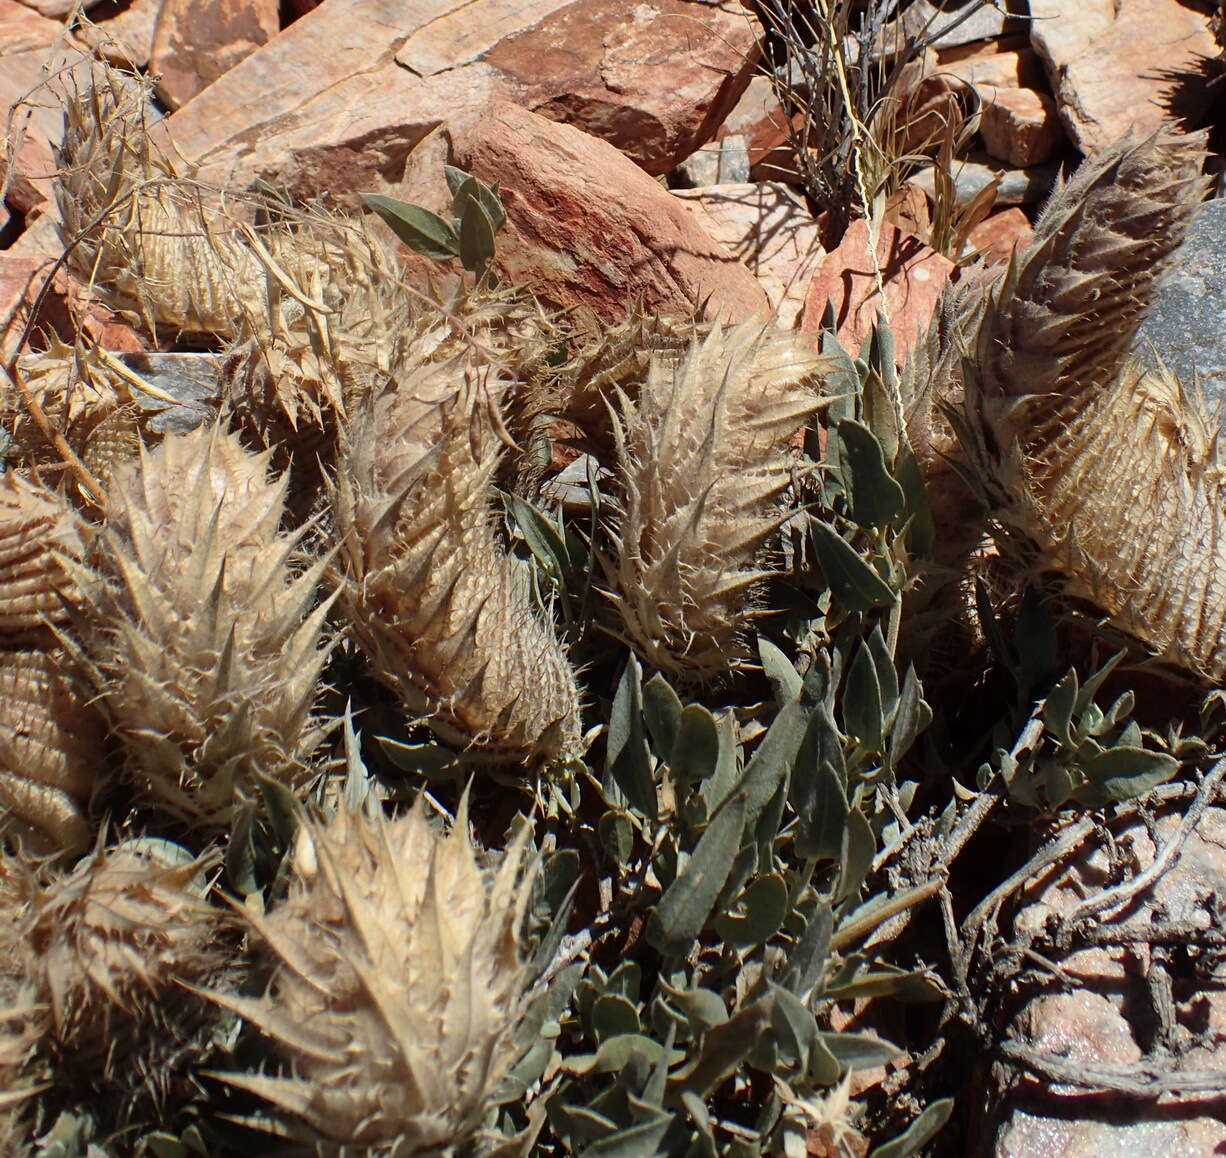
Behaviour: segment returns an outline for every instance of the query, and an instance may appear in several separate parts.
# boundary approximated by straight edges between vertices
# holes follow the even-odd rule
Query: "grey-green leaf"
[[[444,219],[425,208],[379,194],[363,194],[363,201],[380,216],[403,242],[416,252],[438,260],[460,256],[460,242],[452,226]]]
[[[843,419],[838,424],[838,435],[841,445],[841,457],[844,464],[844,477],[848,483],[852,517],[858,525],[868,528],[886,526],[904,513],[906,502],[904,492],[887,467],[881,443],[868,427],[852,419]]]
[[[646,940],[662,954],[682,957],[690,951],[706,923],[729,874],[732,863],[732,851],[739,848],[746,821],[746,795],[738,791],[720,808],[702,835],[688,862],[663,895],[647,923]]]
[[[882,751],[884,743],[884,715],[881,690],[875,665],[867,647],[863,644],[857,651],[848,671],[842,702],[843,725],[846,732],[871,751]]]
[[[944,1126],[952,1114],[955,1099],[947,1098],[931,1103],[903,1134],[873,1150],[868,1158],[909,1158],[919,1152]]]
[[[830,526],[818,520],[811,520],[810,527],[814,549],[827,584],[837,599],[850,611],[867,611],[879,606],[886,606],[895,602],[895,594],[886,582]]]
[[[683,705],[676,692],[660,673],[656,673],[644,686],[643,693],[645,719],[656,753],[667,760],[672,756],[681,727]],[[711,724],[711,737],[715,735],[714,720]]]
[[[637,660],[632,655],[623,671],[615,696],[608,727],[608,759],[605,778],[613,781],[632,805],[649,818],[656,818],[657,800],[645,730],[642,694],[641,671]]]

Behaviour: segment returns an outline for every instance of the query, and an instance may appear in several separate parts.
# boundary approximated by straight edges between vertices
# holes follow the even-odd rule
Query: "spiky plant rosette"
[[[701,682],[729,672],[745,654],[745,628],[752,616],[752,588],[766,573],[756,563],[756,554],[783,518],[776,501],[794,478],[795,458],[787,452],[789,441],[822,404],[818,384],[826,362],[797,335],[750,322],[694,338],[682,357],[654,358],[636,402],[621,393],[613,410],[617,496],[606,575],[617,630],[648,663],[685,683]]]
[[[67,1105],[103,1089],[114,1102],[106,1111],[120,1121],[129,1108],[147,1098],[159,1105],[175,1077],[201,1023],[212,1022],[216,1008],[184,987],[216,981],[229,956],[222,933],[228,914],[207,902],[216,853],[193,858],[184,848],[163,840],[141,837],[111,849],[97,847],[71,873],[33,889],[23,910],[4,932],[6,956],[17,967],[22,998],[40,1011],[40,1035],[34,1057],[26,1060],[30,1072],[52,1089],[51,1100]]]
[[[180,176],[177,165],[156,145],[150,133],[152,82],[112,68],[94,65],[87,85],[73,82],[63,99],[65,130],[57,154],[56,199],[72,270],[114,308],[130,312],[152,332],[160,326],[182,331],[231,334],[241,313],[261,308],[265,291],[265,271],[209,190]]]
[[[104,724],[91,699],[90,690],[66,653],[33,650],[0,652],[0,807],[0,831],[14,839],[31,855],[79,853],[89,845],[94,831],[87,817],[89,801],[105,769]]]
[[[1088,160],[1053,197],[1037,224],[1033,240],[985,296],[979,320],[961,363],[961,396],[948,403],[965,459],[993,516],[1004,528],[1021,562],[1035,573],[1055,572],[1065,593],[1091,601],[1118,628],[1161,657],[1216,682],[1226,676],[1220,593],[1226,586],[1226,561],[1217,544],[1226,530],[1220,468],[1209,419],[1167,371],[1130,371],[1127,352],[1157,280],[1183,237],[1205,191],[1203,137],[1157,134],[1143,140],[1125,139]]]
[[[468,832],[467,809],[462,805],[449,834],[441,833],[420,803],[392,821],[377,810],[358,812],[342,808],[331,821],[307,823],[300,831],[289,897],[267,917],[248,915],[276,968],[268,991],[262,998],[216,997],[271,1038],[294,1073],[290,1076],[227,1073],[226,1081],[270,1101],[281,1121],[269,1127],[310,1139],[315,1153],[411,1156],[452,1153],[479,1130],[516,1055],[514,1032],[528,978],[520,938],[529,888],[527,830],[509,846],[496,867],[482,867]]]
[[[311,757],[328,729],[314,711],[319,680],[330,646],[322,634],[329,601],[314,597],[326,561],[308,563],[297,556],[302,532],[281,533],[287,480],[268,478],[268,453],[248,453],[234,435],[212,427],[169,438],[115,478],[104,523],[81,581],[86,597],[85,649],[107,713],[124,750],[125,772],[147,802],[193,827],[226,828],[238,803],[254,795],[257,776],[270,777],[297,791],[316,775]]]
[[[370,402],[348,433],[332,492],[343,574],[341,603],[376,675],[396,692],[413,719],[428,723],[441,738],[473,759],[515,763],[565,760],[579,752],[579,699],[575,676],[561,643],[533,604],[529,573],[499,542],[489,487],[500,457],[489,417],[489,402],[499,387],[490,370],[459,354],[446,362],[419,362]]]

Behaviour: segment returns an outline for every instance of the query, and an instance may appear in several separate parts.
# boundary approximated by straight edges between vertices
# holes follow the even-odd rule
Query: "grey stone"
[[[1226,200],[1218,199],[1205,203],[1184,244],[1176,254],[1170,271],[1159,287],[1149,314],[1139,329],[1135,348],[1139,355],[1150,362],[1157,356],[1187,384],[1198,377],[1210,408],[1226,407]]]
[[[711,185],[744,183],[749,181],[750,160],[745,136],[738,134],[730,134],[701,148],[680,163],[671,175],[670,184],[677,188],[703,188]]]
[[[932,4],[927,0],[916,0],[906,10],[902,22],[905,32],[915,36],[938,34],[934,44],[938,49],[949,49],[1015,32],[1024,28],[1021,16],[1026,6],[1018,0],[1011,0],[1007,3],[986,3],[981,0],[967,0],[961,3]]]
[[[958,207],[967,206],[994,178],[1000,178],[995,204],[1002,206],[1027,204],[1041,201],[1051,191],[1060,168],[1055,164],[1038,165],[1023,169],[1005,169],[986,163],[984,158],[972,158],[956,164],[954,175]],[[933,170],[929,167],[911,180],[930,196],[935,196],[935,184]]]
[[[155,412],[148,422],[149,428],[160,433],[186,433],[214,418],[217,410],[219,386],[219,359],[215,354],[186,352],[176,353],[125,353],[119,357],[125,365],[153,387],[178,400],[178,405],[171,405],[137,390],[133,396],[142,409]]]

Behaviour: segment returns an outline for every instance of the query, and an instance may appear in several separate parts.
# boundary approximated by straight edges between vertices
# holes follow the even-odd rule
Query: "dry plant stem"
[[[897,894],[879,908],[841,927],[829,942],[835,952],[843,952],[866,937],[892,917],[905,912],[909,913],[945,889],[947,879],[943,876],[937,879],[904,891]]]
[[[1066,1058],[1031,1046],[1012,1038],[1005,1038],[997,1047],[1000,1056],[1046,1081],[1097,1091],[1105,1091],[1136,1099],[1155,1099],[1165,1095],[1220,1094],[1226,1089],[1226,1071],[1192,1071],[1168,1072],[1155,1059],[1129,1064],[1114,1064]]]
[[[1111,908],[1122,908],[1154,884],[1174,863],[1188,837],[1199,821],[1214,795],[1216,788],[1226,774],[1226,758],[1221,758],[1209,771],[1199,785],[1194,798],[1173,837],[1162,847],[1149,867],[1129,880],[1082,901],[1072,910],[1067,919],[1072,924]]]

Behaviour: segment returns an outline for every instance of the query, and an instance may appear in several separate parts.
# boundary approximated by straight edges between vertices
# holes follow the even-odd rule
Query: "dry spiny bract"
[[[227,959],[222,930],[228,915],[206,901],[215,854],[194,858],[178,845],[146,837],[109,850],[96,849],[69,874],[35,890],[27,906],[4,936],[20,965],[26,991],[46,1010],[47,1030],[39,1049],[55,1078],[56,1097],[80,1097],[85,1089],[105,1089],[121,1101],[153,1096],[170,1081],[169,1067],[213,1006],[184,987],[214,982]]]
[[[794,458],[787,451],[789,441],[821,404],[818,382],[826,364],[800,336],[749,322],[734,328],[714,328],[706,338],[695,338],[682,358],[655,358],[636,402],[621,394],[613,417],[617,459],[617,512],[612,537],[616,553],[606,568],[612,601],[628,642],[649,663],[683,682],[703,681],[726,673],[744,654],[743,628],[752,614],[750,589],[765,573],[754,565],[757,552],[782,520],[776,500],[793,479]]]
[[[105,766],[104,729],[97,710],[89,701],[89,692],[62,654],[40,651],[0,652],[0,831],[14,835],[30,854],[80,852],[89,845],[93,833],[85,813],[96,784]]]
[[[575,675],[553,629],[534,608],[528,572],[500,543],[490,502],[490,483],[500,456],[489,418],[488,394],[498,387],[493,372],[458,354],[443,362],[417,362],[371,402],[350,429],[332,492],[344,572],[342,603],[377,676],[397,693],[407,710],[471,759],[515,763],[565,760],[579,753],[579,704]]]
[[[1140,142],[1125,139],[1090,160],[1057,192],[1036,226],[1035,238],[990,294],[963,367],[963,397],[954,411],[965,454],[984,486],[996,518],[1027,546],[1031,568],[1061,573],[1067,592],[1093,601],[1112,622],[1164,657],[1216,682],[1226,677],[1226,561],[1219,544],[1226,530],[1220,469],[1208,424],[1167,373],[1124,372],[1123,361],[1158,275],[1186,232],[1205,188],[1202,138],[1156,135]]]
[[[531,885],[524,877],[527,832],[508,848],[497,868],[479,867],[462,806],[450,834],[441,835],[419,805],[396,820],[341,810],[330,823],[309,823],[300,831],[289,898],[266,918],[251,918],[277,965],[269,992],[260,1000],[218,996],[217,1001],[241,1014],[275,1042],[295,1076],[226,1075],[230,1083],[268,1099],[287,1120],[281,1128],[308,1134],[318,1154],[436,1155],[453,1153],[478,1130],[517,1052],[514,1034],[528,977],[518,941]]]
[[[57,156],[56,198],[72,270],[115,308],[132,311],[152,330],[158,325],[182,331],[232,334],[240,316],[263,308],[266,278],[263,266],[200,185],[180,178],[173,163],[159,150],[149,135],[151,82],[120,71],[95,65],[90,85],[69,89],[64,98],[65,131]]]
[[[287,480],[269,480],[266,454],[251,454],[234,436],[212,427],[169,438],[115,478],[105,522],[91,558],[95,570],[84,578],[90,623],[86,649],[104,694],[103,702],[124,748],[126,772],[151,803],[192,824],[225,827],[239,798],[249,796],[258,773],[299,789],[313,776],[310,760],[326,729],[313,713],[319,677],[329,649],[320,637],[329,602],[313,605],[323,562],[299,569],[296,554],[300,535],[279,534]]]
[[[79,523],[62,496],[39,483],[29,481],[11,469],[0,475],[0,645],[11,647],[27,644],[50,645],[54,640],[50,627],[65,625],[80,595],[66,567],[66,560],[80,559],[85,548]]]

